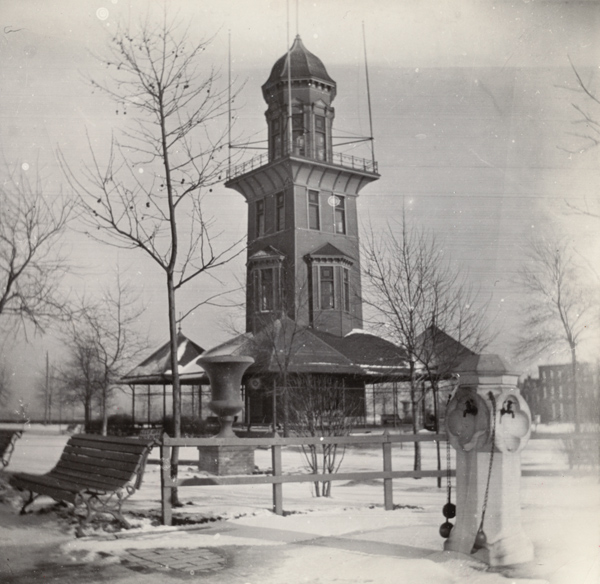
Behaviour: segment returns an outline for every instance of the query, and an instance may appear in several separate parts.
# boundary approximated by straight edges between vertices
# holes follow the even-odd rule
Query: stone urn
[[[243,406],[240,389],[242,377],[247,368],[254,362],[253,357],[223,355],[219,356],[208,356],[199,358],[198,362],[206,372],[210,381],[212,399],[209,403],[210,408],[218,417],[222,427],[216,437],[221,438],[227,438],[236,437],[232,428],[235,416],[242,410]]]

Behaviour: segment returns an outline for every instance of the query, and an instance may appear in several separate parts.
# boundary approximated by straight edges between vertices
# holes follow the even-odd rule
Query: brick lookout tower
[[[382,338],[362,331],[363,321],[357,205],[358,195],[364,186],[379,178],[376,162],[334,151],[332,130],[335,114],[332,103],[336,95],[336,85],[320,59],[308,51],[298,35],[288,52],[276,61],[262,90],[267,106],[268,152],[230,169],[225,186],[241,192],[248,204],[248,239],[246,303],[246,332],[208,351],[205,355],[247,355],[255,359],[244,375],[244,420],[249,423],[274,423],[287,417],[281,403],[292,387],[291,378],[333,383],[344,390],[344,403],[353,405],[353,415],[365,416],[365,385],[406,379],[406,356],[400,348]]]
[[[290,50],[275,63],[262,91],[268,107],[265,114],[268,128],[268,152],[230,170],[225,186],[241,192],[248,204],[248,232],[246,330],[255,334],[275,318],[287,316],[300,326],[341,338],[363,325],[357,210],[357,197],[364,186],[379,178],[376,162],[334,152],[332,129],[335,113],[332,103],[336,95],[336,83],[328,74],[321,60],[306,49],[298,35]]]

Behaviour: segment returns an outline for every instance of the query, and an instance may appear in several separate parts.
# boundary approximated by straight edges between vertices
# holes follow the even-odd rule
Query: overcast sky
[[[233,75],[246,85],[236,101],[236,134],[253,139],[267,138],[260,87],[298,29],[307,49],[319,56],[337,85],[335,131],[368,135],[369,125],[363,54],[362,22],[366,32],[376,154],[382,179],[364,188],[359,199],[359,220],[379,228],[399,214],[404,203],[413,220],[435,231],[449,258],[467,272],[490,300],[490,315],[501,332],[492,350],[509,357],[518,331],[520,294],[514,282],[524,260],[528,237],[538,231],[565,232],[595,272],[600,273],[599,222],[568,213],[566,201],[580,203],[598,196],[599,148],[572,155],[565,151],[581,145],[571,135],[577,115],[572,103],[586,104],[576,88],[569,57],[592,87],[600,90],[600,3],[526,0],[493,2],[478,0],[342,0],[308,1],[290,2],[290,29],[288,33],[286,2],[259,0],[168,0],[168,11],[189,23],[198,38],[214,37],[204,58],[227,74],[228,30],[231,34]],[[58,147],[75,168],[86,163],[86,131],[95,149],[107,148],[111,132],[122,123],[111,102],[92,90],[85,78],[106,75],[93,55],[101,53],[118,23],[135,23],[150,5],[152,15],[159,15],[162,3],[145,0],[2,0],[0,7],[0,150],[8,165],[41,167],[49,197],[58,192],[63,180],[54,158]],[[118,253],[78,234],[69,235],[72,262],[85,267],[65,284],[75,290],[95,290],[117,263],[128,270],[148,307],[148,327],[153,344],[167,340],[165,297],[162,274],[135,251]],[[226,239],[235,238],[246,231],[246,206],[242,196],[220,185],[207,195],[206,204]],[[19,345],[22,360],[5,343],[3,350],[15,370],[19,386],[31,385],[31,370],[44,367],[44,351],[57,352],[52,338]],[[183,332],[207,349],[228,337],[220,325],[223,314],[204,307],[184,322]],[[205,282],[200,290],[192,286],[179,300],[183,311],[202,293],[219,289],[215,282]],[[244,257],[229,266],[222,277],[229,283],[244,277]],[[346,145],[345,152],[368,156],[369,152]],[[589,359],[596,353],[596,346],[590,343],[584,352]],[[541,362],[562,362],[563,356],[545,356]]]

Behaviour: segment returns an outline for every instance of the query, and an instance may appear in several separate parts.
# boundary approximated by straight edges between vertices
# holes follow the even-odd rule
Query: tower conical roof
[[[319,58],[305,48],[299,35],[297,35],[290,50],[291,72],[291,80],[308,79],[318,80],[328,85],[335,86],[335,81],[329,76],[323,63]],[[263,86],[263,90],[272,85],[276,84],[281,81],[287,81],[288,77],[288,55],[287,53],[276,61],[272,69],[270,76]]]

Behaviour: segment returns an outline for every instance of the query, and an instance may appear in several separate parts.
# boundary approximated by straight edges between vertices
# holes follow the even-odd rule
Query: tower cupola
[[[268,79],[262,87],[263,96],[268,105],[266,115],[269,137],[269,160],[273,161],[289,154],[301,156],[321,161],[330,161],[332,156],[331,131],[335,110],[330,106],[336,94],[336,83],[328,74],[324,65],[320,59],[305,48],[300,36],[296,36],[293,44],[288,53],[279,58],[274,65]]]

